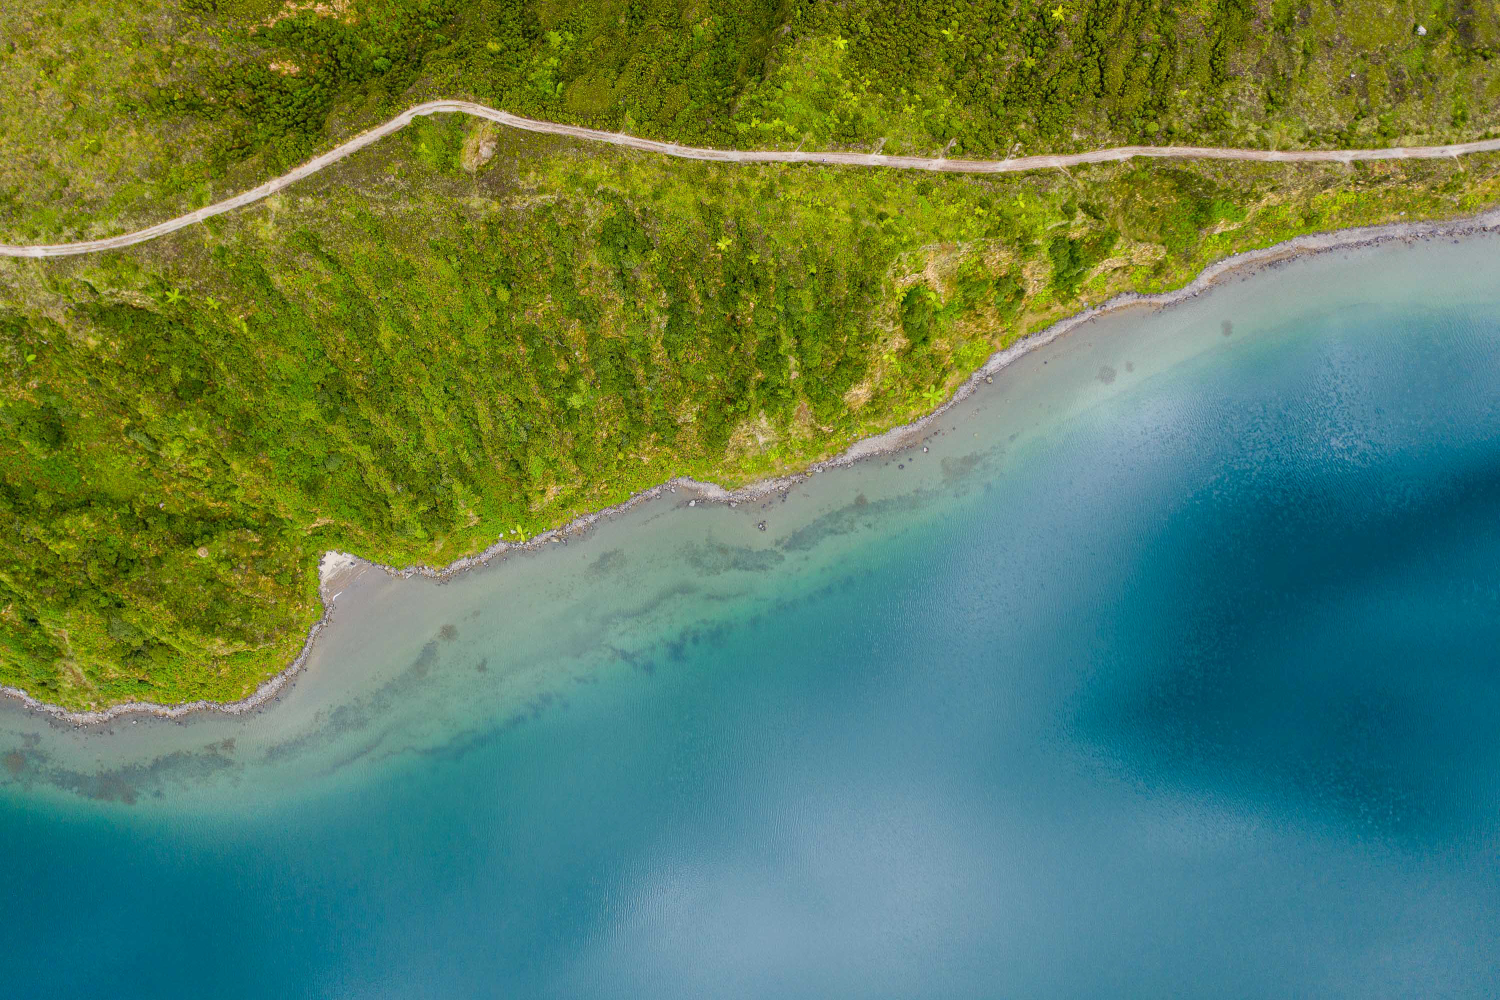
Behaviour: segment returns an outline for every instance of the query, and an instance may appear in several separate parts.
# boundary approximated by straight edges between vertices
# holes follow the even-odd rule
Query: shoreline
[[[105,709],[76,711],[41,701],[20,688],[0,685],[0,695],[57,722],[79,727],[103,724],[133,714],[173,720],[204,711],[243,716],[269,705],[301,674],[319,634],[333,619],[336,599],[352,579],[373,567],[399,580],[421,575],[442,582],[515,551],[537,551],[645,502],[685,491],[693,502],[738,504],[763,498],[802,483],[815,474],[897,452],[920,443],[939,418],[1019,358],[1096,319],[1131,308],[1165,309],[1207,291],[1229,276],[1246,278],[1265,268],[1329,251],[1357,249],[1395,241],[1472,236],[1500,229],[1500,207],[1448,221],[1390,223],[1308,234],[1261,249],[1239,252],[1207,266],[1181,289],[1151,294],[1126,292],[1069,316],[990,355],[942,404],[923,416],[874,436],[858,440],[836,455],[795,472],[732,489],[679,476],[635,494],[620,503],[578,517],[521,542],[498,541],[473,556],[462,557],[437,569],[422,564],[397,569],[337,551],[326,552],[321,561],[319,591],[324,607],[322,615],[310,627],[294,660],[242,699],[226,702],[201,700],[169,706],[150,702],[125,702]]]

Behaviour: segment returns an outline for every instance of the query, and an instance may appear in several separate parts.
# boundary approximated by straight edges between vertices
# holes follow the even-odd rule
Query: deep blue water
[[[0,788],[0,921],[10,928],[5,997],[1484,997],[1500,993],[1500,281],[1477,272],[1462,302],[1283,303],[1251,316],[1257,278],[1235,294],[1232,330],[1204,305],[1206,348],[1129,383],[1122,363],[1101,372],[1102,395],[1007,446],[1003,411],[953,426],[942,447],[900,463],[948,462],[916,493],[841,503],[801,533],[766,541],[754,578],[788,596],[737,615],[734,600],[716,598],[688,629],[641,637],[630,663],[518,718],[481,711],[420,751],[362,756],[343,776],[267,795],[247,770],[215,791],[224,808],[175,806],[172,791],[131,804],[54,795],[39,782]],[[794,553],[845,543],[812,584]],[[652,580],[626,572],[613,587],[650,590]],[[862,475],[900,480],[895,460]],[[682,511],[652,529],[671,537]],[[1417,268],[1381,257],[1368,267]]]

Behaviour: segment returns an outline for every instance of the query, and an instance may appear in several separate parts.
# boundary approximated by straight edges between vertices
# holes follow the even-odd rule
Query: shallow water
[[[261,714],[73,729],[0,706],[0,918],[22,931],[8,957],[6,996],[450,997],[1490,996],[1500,982],[1500,452],[1500,243],[1479,238],[1322,256],[1228,285],[1166,312],[1115,315],[1023,358],[948,416],[922,449],[820,476],[763,505],[687,508],[685,495],[644,505],[567,545],[507,559],[443,585],[367,572],[337,598],[335,620],[290,692]]]

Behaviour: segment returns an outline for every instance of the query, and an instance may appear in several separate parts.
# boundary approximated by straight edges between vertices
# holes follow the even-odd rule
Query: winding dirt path
[[[1500,138],[1451,145],[1376,149],[1276,151],[1210,147],[1168,146],[1124,146],[1072,154],[1037,155],[1001,160],[977,160],[885,155],[877,153],[724,150],[686,146],[593,129],[529,119],[468,101],[430,101],[416,106],[280,176],[240,194],[133,233],[96,240],[59,244],[22,246],[0,244],[0,256],[40,258],[76,255],[122,248],[145,242],[264,199],[405,127],[417,116],[456,112],[483,118],[520,130],[565,136],[687,159],[735,163],[807,163],[922,170],[958,173],[1009,173],[1142,158],[1171,159],[1209,159],[1266,162],[1313,163],[1411,159],[1440,159],[1500,150]]]

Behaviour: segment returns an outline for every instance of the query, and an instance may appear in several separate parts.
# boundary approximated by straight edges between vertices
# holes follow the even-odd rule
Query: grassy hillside
[[[1155,0],[953,2],[790,0],[465,0],[100,0],[19,0],[0,28],[0,239],[35,241],[106,232],[173,214],[257,182],[418,100],[465,96],[533,116],[717,146],[850,147],[976,156],[1071,150],[1125,142],[1186,142],[1283,148],[1429,142],[1485,136],[1500,127],[1500,7],[1442,0],[1230,0],[1171,3]]]
[[[1024,176],[973,178],[803,167],[716,167],[509,133],[465,118],[424,122],[261,205],[124,253],[0,265],[0,680],[67,706],[240,697],[288,662],[317,613],[315,565],[320,552],[339,547],[388,563],[444,563],[503,537],[525,537],[679,473],[736,483],[797,467],[933,407],[992,350],[1114,291],[1174,287],[1215,258],[1302,232],[1405,217],[1453,215],[1495,202],[1500,159],[1344,167],[1124,164]],[[1364,73],[1420,53],[1427,70],[1395,88],[1338,95],[1363,6],[1143,11],[1140,32],[1171,66],[1149,119],[1116,70],[1081,71],[1095,8],[942,6],[950,20],[910,20],[918,5],[717,4],[487,4],[335,3],[291,13],[279,3],[151,4],[32,4],[0,28],[15,57],[0,63],[0,226],[8,238],[58,238],[156,219],[254,181],[419,98],[468,95],[530,114],[724,145],[899,143],[909,149],[1009,150],[1025,126],[1029,150],[1165,135],[1197,141],[1268,141],[1292,121],[1302,142],[1323,141],[1345,107],[1448,138],[1489,128],[1483,17],[1420,13],[1429,33],[1362,41]],[[1275,60],[1302,36],[1320,39],[1290,77]]]

